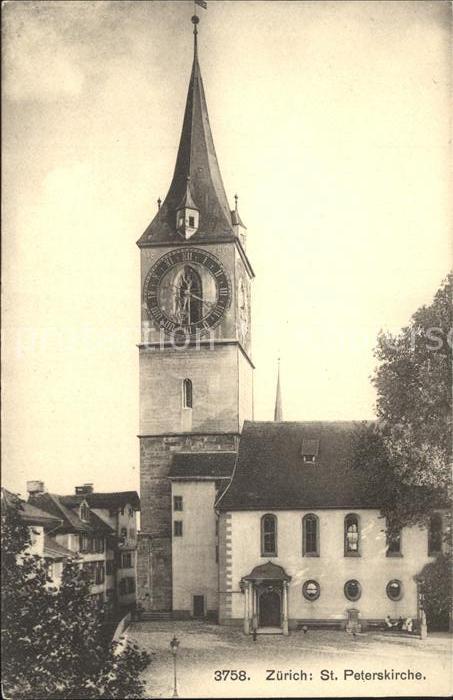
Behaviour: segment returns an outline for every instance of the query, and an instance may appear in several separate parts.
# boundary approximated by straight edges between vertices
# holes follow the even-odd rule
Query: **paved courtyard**
[[[145,674],[148,698],[167,698],[173,695],[173,660],[168,645],[174,634],[180,639],[177,667],[179,697],[213,698],[218,697],[299,697],[328,696],[334,697],[419,695],[424,696],[448,696],[453,690],[452,637],[445,633],[433,633],[425,640],[375,632],[358,635],[354,638],[345,632],[318,630],[291,633],[289,637],[274,635],[259,635],[256,642],[239,630],[194,621],[180,622],[133,622],[126,635],[148,651],[154,653],[153,660]]]

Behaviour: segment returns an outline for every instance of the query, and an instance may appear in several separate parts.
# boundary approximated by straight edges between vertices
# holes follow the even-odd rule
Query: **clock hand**
[[[188,292],[187,295],[197,300],[202,302],[204,304],[210,306],[215,306],[215,304],[214,302],[210,302],[206,300],[204,300],[200,297],[192,293]]]

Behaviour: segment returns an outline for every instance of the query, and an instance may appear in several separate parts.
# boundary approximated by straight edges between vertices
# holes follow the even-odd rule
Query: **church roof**
[[[217,507],[221,510],[265,510],[333,508],[379,508],[364,475],[352,468],[353,435],[359,424],[352,422],[251,422],[245,421],[241,437],[237,462],[231,483],[218,500]],[[314,461],[308,461],[307,448],[310,444],[317,447],[317,452],[313,450]]]
[[[174,454],[170,470],[170,478],[181,479],[209,479],[230,478],[233,471],[236,458],[236,452],[206,452],[204,453],[180,453]]]
[[[231,214],[224,188],[211,131],[204,88],[198,58],[195,32],[195,48],[182,129],[174,173],[168,193],[158,212],[139,240],[137,245],[144,246],[159,243],[178,243],[182,240],[176,229],[176,211],[186,196],[188,179],[190,177],[190,199],[199,211],[199,223],[197,232],[191,237],[191,242],[224,239],[235,240]]]

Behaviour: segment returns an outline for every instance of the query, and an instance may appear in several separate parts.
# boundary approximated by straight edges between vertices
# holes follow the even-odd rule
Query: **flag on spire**
[[[278,373],[277,380],[276,397],[274,415],[274,422],[280,422],[283,420],[282,403],[281,391],[280,378],[280,358],[278,361]]]
[[[205,9],[207,9],[207,4],[206,0],[194,0],[195,4],[200,6]]]

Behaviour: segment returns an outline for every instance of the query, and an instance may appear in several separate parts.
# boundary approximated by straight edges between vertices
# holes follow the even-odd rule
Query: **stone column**
[[[251,584],[250,594],[251,596],[251,607],[252,627],[253,631],[258,629],[257,608],[257,591],[255,585]]]
[[[251,583],[247,582],[245,587],[244,600],[244,633],[249,636],[250,632],[250,628],[249,607],[249,597],[250,589],[249,587]]]
[[[282,623],[283,635],[289,635],[288,628],[288,582],[284,580],[283,585],[283,619]]]

